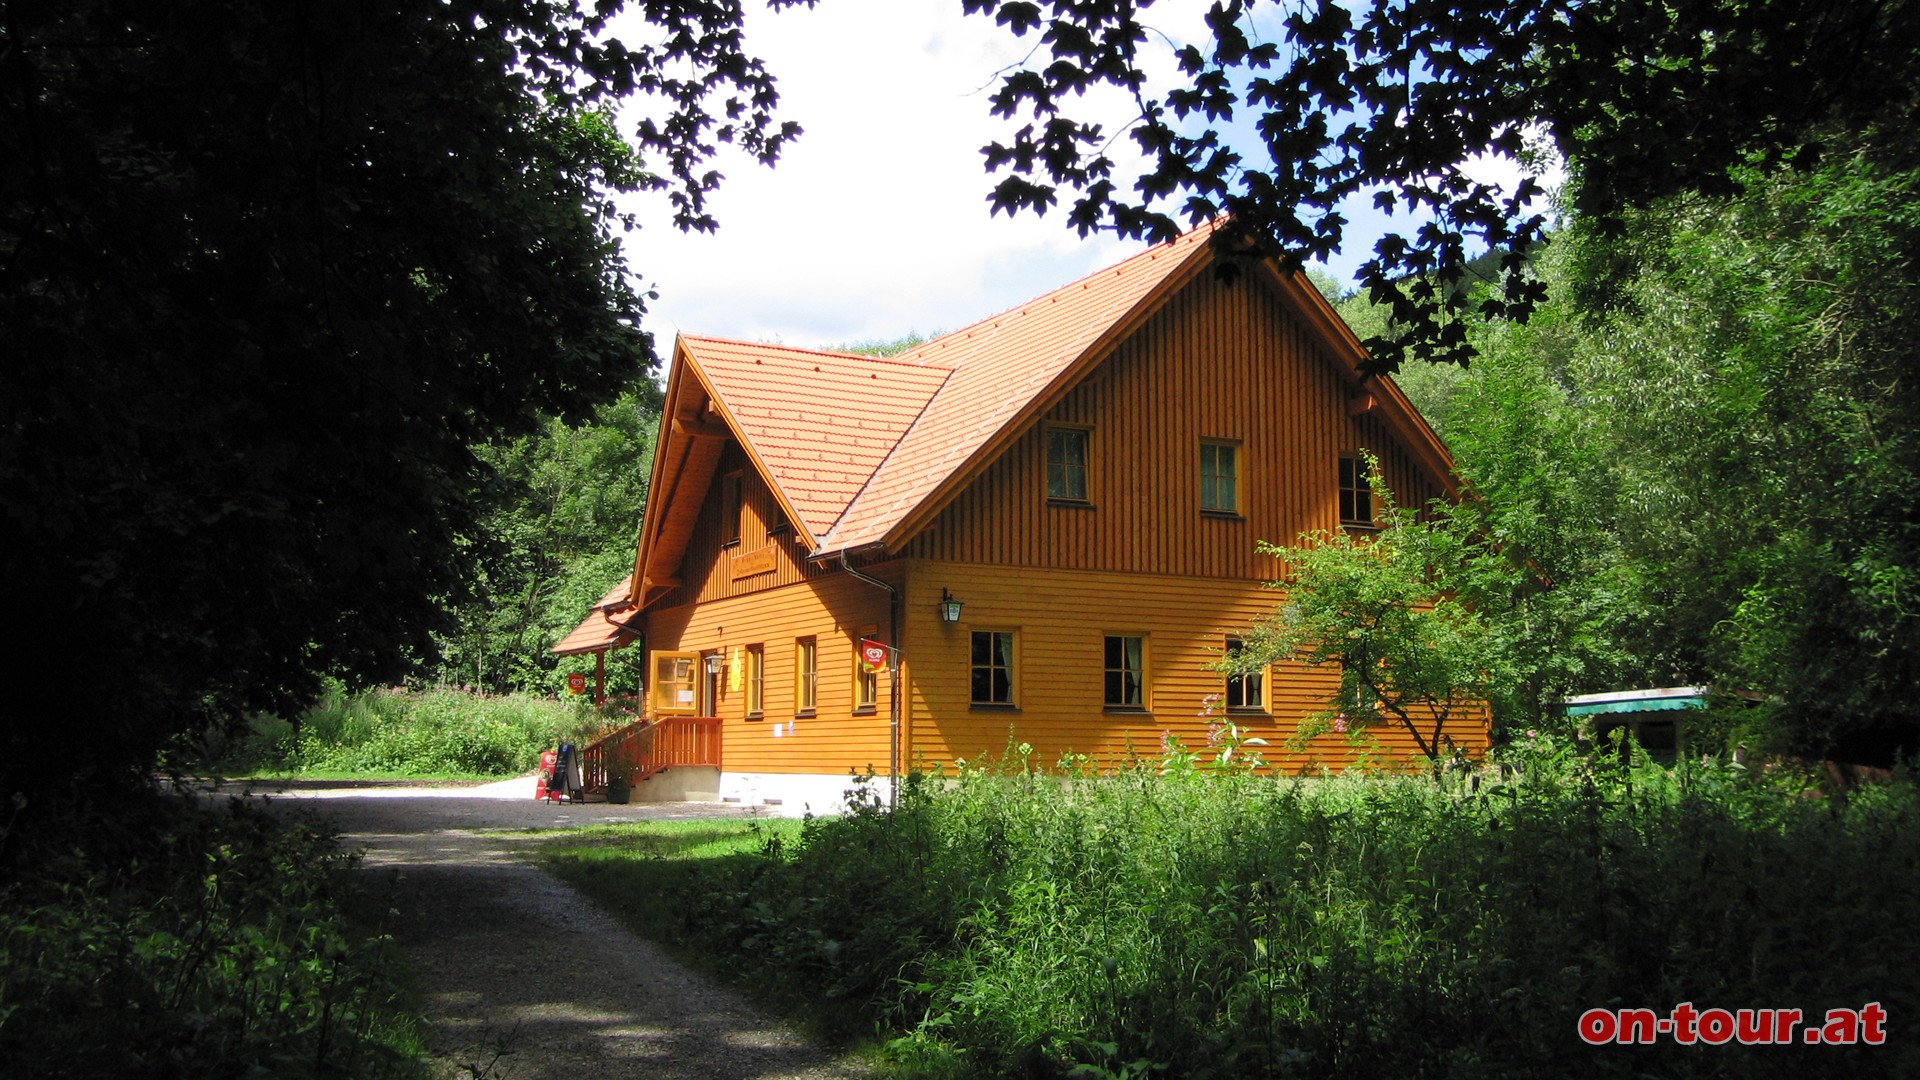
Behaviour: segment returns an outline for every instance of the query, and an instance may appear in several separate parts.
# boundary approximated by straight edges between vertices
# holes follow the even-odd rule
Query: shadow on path
[[[834,1059],[754,1010],[738,996],[681,966],[563,883],[526,862],[528,840],[477,831],[495,828],[564,828],[603,821],[669,817],[746,816],[746,811],[709,804],[565,805],[452,796],[425,791],[414,797],[368,796],[334,792],[321,799],[304,794],[267,799],[276,811],[313,812],[342,830],[345,847],[364,849],[367,873],[394,874],[395,934],[415,972],[428,1024],[425,1041],[448,1074],[526,1080],[638,1077],[695,1080],[864,1076],[865,1070]]]

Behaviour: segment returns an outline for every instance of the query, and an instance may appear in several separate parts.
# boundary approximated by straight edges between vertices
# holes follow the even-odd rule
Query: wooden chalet
[[[1370,498],[1357,455],[1371,450],[1399,501],[1412,506],[1452,490],[1451,459],[1434,434],[1390,380],[1360,377],[1361,346],[1307,278],[1269,259],[1220,255],[1205,227],[1001,314],[888,359],[684,335],[675,344],[635,574],[579,630],[609,649],[633,638],[646,652],[648,718],[718,728],[716,793],[833,806],[852,771],[887,774],[1028,745],[1043,765],[1070,751],[1107,763],[1158,752],[1163,732],[1204,747],[1209,699],[1267,747],[1276,765],[1341,764],[1355,752],[1334,736],[1295,757],[1282,745],[1304,715],[1324,705],[1337,674],[1286,666],[1234,681],[1209,668],[1281,595],[1261,585],[1281,572],[1255,541],[1291,542],[1306,530],[1371,527]],[[867,671],[858,653],[863,638],[889,646],[897,670]],[[1418,756],[1403,732],[1375,729],[1388,753]],[[1451,732],[1469,750],[1485,746],[1485,728]],[[1229,257],[1239,273],[1214,272]]]

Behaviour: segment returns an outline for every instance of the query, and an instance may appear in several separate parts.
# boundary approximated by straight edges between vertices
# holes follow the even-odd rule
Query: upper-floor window
[[[1202,510],[1229,513],[1239,512],[1237,455],[1238,445],[1232,442],[1203,440],[1200,445],[1200,505]]]
[[[1082,502],[1089,501],[1088,466],[1089,431],[1083,428],[1050,426],[1046,430],[1047,495],[1049,499]]]
[[[1372,525],[1374,520],[1370,480],[1366,461],[1356,456],[1344,455],[1339,458],[1339,506],[1340,520],[1344,523],[1351,524]]]
[[[1267,706],[1266,693],[1266,671],[1262,668],[1244,673],[1229,673],[1225,680],[1225,704],[1228,710],[1265,711]],[[1230,638],[1226,642],[1226,652],[1229,660],[1236,659],[1245,646],[1240,639]]]
[[[723,544],[739,544],[742,534],[741,524],[744,508],[744,478],[742,472],[732,472],[725,475],[722,482],[721,537]]]
[[[1145,708],[1145,638],[1140,636],[1111,635],[1104,637],[1104,704],[1111,708]]]
[[[972,631],[971,636],[970,677],[970,702],[976,705],[1014,705],[1014,633],[1010,631]]]

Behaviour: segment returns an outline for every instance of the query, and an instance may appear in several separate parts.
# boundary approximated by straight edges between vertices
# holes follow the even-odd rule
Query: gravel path
[[[263,793],[275,809],[317,812],[343,830],[346,847],[363,849],[371,872],[397,871],[395,933],[416,973],[429,1026],[425,1040],[446,1075],[521,1080],[642,1077],[666,1080],[716,1080],[866,1076],[858,1064],[835,1060],[753,1009],[737,995],[682,967],[651,943],[632,934],[592,902],[526,861],[531,841],[478,830],[565,828],[611,820],[743,816],[752,812],[717,804],[556,805],[534,802],[531,778],[470,788],[319,787]]]

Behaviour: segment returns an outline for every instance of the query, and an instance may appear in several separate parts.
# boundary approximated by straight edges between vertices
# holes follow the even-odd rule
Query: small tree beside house
[[[1471,555],[1445,521],[1426,521],[1394,503],[1371,455],[1362,454],[1369,496],[1377,504],[1376,529],[1346,527],[1303,534],[1294,546],[1260,543],[1261,551],[1282,561],[1286,578],[1267,584],[1288,594],[1271,615],[1258,623],[1220,667],[1230,673],[1253,672],[1268,666],[1338,667],[1339,682],[1321,710],[1308,714],[1293,737],[1296,744],[1333,733],[1358,743],[1382,723],[1403,729],[1437,772],[1455,745],[1448,726],[1471,720],[1476,746],[1484,734],[1488,703],[1504,680],[1505,659],[1495,623],[1461,599],[1448,578],[1473,565]]]

